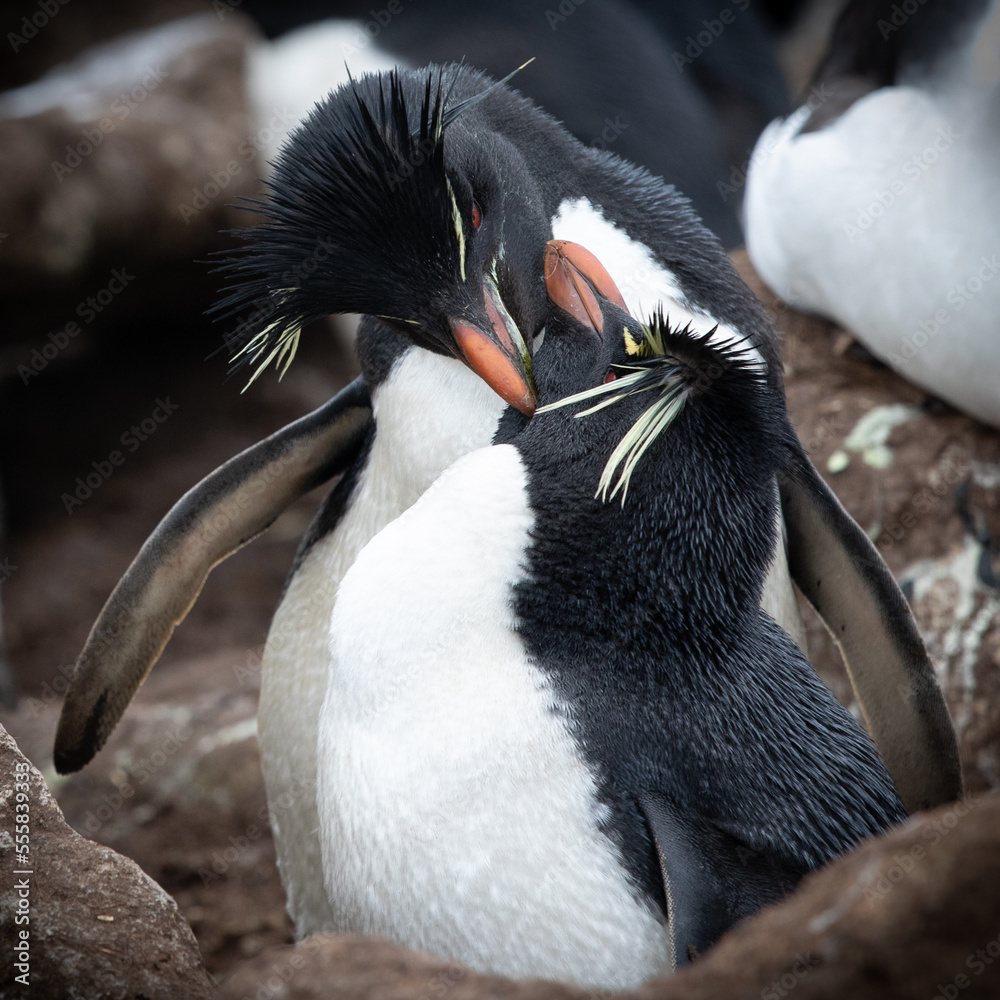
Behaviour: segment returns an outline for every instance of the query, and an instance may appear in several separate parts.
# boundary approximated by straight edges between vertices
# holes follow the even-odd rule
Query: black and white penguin
[[[660,307],[671,320],[730,343],[750,338],[769,379],[781,387],[774,329],[720,247],[677,193],[637,167],[576,142],[553,120],[515,92],[463,66],[365,78],[324,101],[295,135],[277,165],[266,223],[248,233],[247,251],[229,266],[240,281],[225,308],[249,311],[240,326],[249,359],[289,361],[300,325],[337,310],[366,313],[357,341],[363,376],[321,409],[232,460],[181,499],[146,544],[105,607],[82,652],[57,733],[55,763],[60,771],[79,769],[100,748],[214,565],[266,527],[295,497],[335,474],[343,474],[304,538],[269,633],[263,664],[259,735],[265,781],[273,796],[299,787],[295,805],[274,818],[275,843],[291,914],[300,936],[333,924],[322,882],[313,784],[316,728],[330,661],[327,630],[339,582],[366,541],[410,506],[455,459],[491,442],[506,402],[532,409],[529,349],[542,334],[550,305],[543,276],[565,296],[587,298],[588,282],[635,312]],[[833,498],[799,447],[779,478],[784,508],[791,511],[788,556],[797,581],[842,643],[865,715],[908,807],[943,801],[958,795],[958,766],[951,724],[905,601],[867,538]],[[780,534],[762,606],[790,632],[800,628]],[[584,255],[568,243],[583,243],[599,257]]]
[[[319,727],[318,799],[324,875],[337,930],[378,936],[501,976],[552,979],[605,990],[634,988],[708,948],[733,922],[782,897],[807,872],[905,817],[902,805],[870,738],[822,683],[790,637],[759,606],[775,543],[778,501],[773,482],[793,435],[785,417],[783,399],[746,343],[728,345],[657,318],[648,330],[605,301],[592,329],[564,315],[550,319],[537,364],[540,401],[547,404],[522,431],[519,416],[501,426],[498,443],[457,460],[407,511],[368,542],[342,580],[331,623],[333,660]]]
[[[555,116],[583,143],[608,148],[678,187],[693,203],[700,217],[728,248],[743,243],[736,197],[730,196],[731,163],[742,163],[762,128],[791,109],[775,55],[774,37],[753,5],[743,2],[721,16],[716,0],[690,0],[682,5],[644,4],[622,0],[593,0],[577,5],[540,4],[534,0],[426,0],[419,4],[377,9],[360,0],[315,5],[246,0],[240,10],[254,17],[269,36],[247,46],[247,82],[250,104],[262,126],[262,159],[271,160],[284,139],[281,121],[288,130],[308,113],[317,98],[347,82],[348,75],[462,60],[496,77],[534,57],[534,61],[517,79],[522,93]]]
[[[785,120],[775,121],[760,137],[749,169],[745,206],[747,249],[760,275],[788,304],[835,319],[900,375],[984,422],[1000,427],[1000,352],[996,333],[1000,304],[1000,192],[995,179],[1000,149],[1000,6],[987,0],[927,0],[918,7],[888,6],[875,0],[851,0],[837,21],[810,100]]]

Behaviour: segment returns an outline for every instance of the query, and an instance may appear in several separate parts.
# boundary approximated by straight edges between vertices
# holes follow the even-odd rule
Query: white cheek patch
[[[692,331],[703,335],[716,328],[709,341],[720,348],[740,344],[737,353],[761,371],[766,371],[766,364],[758,349],[748,342],[738,330],[689,303],[673,273],[655,258],[648,246],[632,238],[612,222],[586,198],[564,200],[552,220],[553,238],[578,243],[596,255],[604,266],[621,292],[631,314],[645,321],[660,307],[674,329],[689,325]]]

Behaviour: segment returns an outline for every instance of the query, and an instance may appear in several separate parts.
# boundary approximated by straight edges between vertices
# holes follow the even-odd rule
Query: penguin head
[[[777,387],[751,344],[743,339],[726,341],[715,328],[703,333],[673,324],[659,312],[642,323],[590,287],[600,314],[600,324],[578,318],[579,309],[554,308],[537,361],[540,407],[514,442],[531,474],[532,506],[556,523],[572,525],[573,545],[585,551],[594,576],[622,595],[663,591],[656,607],[670,608],[676,628],[727,616],[735,607],[754,615],[774,547],[779,499],[774,479],[784,451],[787,423]]]
[[[767,489],[778,465],[784,426],[784,411],[780,395],[749,339],[725,339],[716,328],[702,333],[671,325],[661,311],[644,323],[627,314],[614,289],[594,280],[603,270],[597,260],[575,270],[574,279],[568,282],[553,258],[566,252],[550,243],[546,271],[547,292],[556,307],[548,325],[555,342],[574,355],[562,364],[540,368],[540,416],[561,411],[560,429],[536,427],[534,433],[560,439],[560,449],[605,460],[596,485],[596,496],[606,503],[618,497],[624,508],[634,474],[648,466],[646,477],[654,480],[713,462],[746,481]],[[582,248],[573,248],[572,260],[584,260]],[[676,494],[677,484],[670,484],[669,493]]]
[[[355,312],[378,317],[414,345],[462,360],[514,406],[529,415],[535,407],[530,348],[548,307],[540,275],[549,225],[535,181],[509,135],[512,120],[543,113],[508,88],[464,66],[433,67],[371,75],[343,86],[319,104],[292,135],[275,165],[269,202],[255,204],[265,222],[241,234],[246,244],[225,260],[221,269],[236,280],[216,310],[228,317],[250,310],[236,337],[241,357],[261,369],[273,359],[289,363],[300,328],[309,321],[332,313]]]

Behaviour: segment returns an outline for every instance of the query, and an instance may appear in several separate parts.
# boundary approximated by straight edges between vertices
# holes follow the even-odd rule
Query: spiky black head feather
[[[443,353],[456,353],[448,319],[488,325],[483,302],[483,278],[492,279],[516,322],[528,325],[527,338],[541,325],[544,292],[527,293],[517,272],[539,274],[549,218],[537,207],[532,211],[531,184],[515,177],[514,191],[527,200],[515,213],[520,227],[533,235],[526,256],[505,269],[504,214],[484,161],[492,159],[493,174],[517,172],[516,151],[484,124],[484,114],[502,116],[510,108],[542,114],[513,91],[465,66],[434,67],[366,76],[339,89],[319,104],[290,138],[275,164],[270,201],[253,205],[266,218],[262,225],[241,232],[246,244],[225,259],[220,269],[234,281],[215,311],[223,318],[245,314],[231,343],[244,359],[260,366],[289,355],[301,325],[330,313],[355,312],[381,317],[418,345]]]
[[[590,387],[543,406],[538,413],[588,401],[590,405],[574,412],[576,418],[587,419],[605,410],[604,425],[611,435],[625,428],[607,459],[596,492],[605,502],[619,496],[624,507],[632,475],[648,452],[667,431],[689,403],[703,399],[699,425],[711,416],[712,420],[700,430],[705,435],[710,427],[739,426],[758,439],[757,454],[764,445],[768,454],[776,456],[782,408],[775,404],[775,391],[750,339],[722,340],[717,327],[700,334],[688,327],[674,328],[660,310],[644,325],[605,300],[602,304],[605,322],[603,347],[596,368],[588,373]],[[703,439],[704,448],[712,450],[715,442]]]

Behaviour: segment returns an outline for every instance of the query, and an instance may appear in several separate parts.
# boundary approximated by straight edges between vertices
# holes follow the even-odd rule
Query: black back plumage
[[[461,59],[497,77],[533,56],[536,60],[517,81],[526,95],[557,117],[584,144],[608,148],[675,185],[693,200],[702,218],[728,247],[741,244],[737,198],[722,196],[734,165],[744,162],[762,126],[788,111],[788,99],[776,59],[774,39],[754,5],[738,4],[719,21],[720,7],[711,0],[670,4],[621,0],[591,0],[573,7],[519,0],[498,4],[488,0],[436,0],[402,7],[397,18],[376,25],[371,4],[354,0],[326,3],[245,0],[244,7],[270,35],[325,17],[352,17],[368,23],[375,47],[412,65]]]
[[[595,771],[608,813],[607,827],[638,887],[665,904],[657,860],[639,801],[648,792],[662,797],[687,829],[697,829],[733,902],[728,918],[748,913],[792,887],[800,876],[905,816],[871,739],[825,688],[790,638],[758,606],[775,539],[778,499],[773,478],[790,433],[780,392],[738,346],[720,349],[705,336],[660,329],[665,357],[637,362],[649,372],[638,385],[671,385],[685,397],[684,406],[633,469],[626,501],[595,498],[603,467],[613,447],[663,389],[646,389],[580,419],[581,403],[539,414],[513,441],[529,471],[528,490],[535,519],[526,578],[514,594],[521,633],[533,661],[547,673],[568,710],[585,757]],[[603,382],[612,362],[634,366],[610,369],[622,377],[633,371],[637,359],[562,332],[552,340],[540,402]],[[604,332],[638,324],[608,306]]]
[[[871,90],[903,83],[907,74],[919,76],[934,74],[953,56],[956,48],[967,41],[990,6],[989,0],[924,0],[917,18],[887,0],[851,0],[841,12],[834,26],[828,47],[814,75],[814,84],[833,83],[846,77],[864,81]]]

